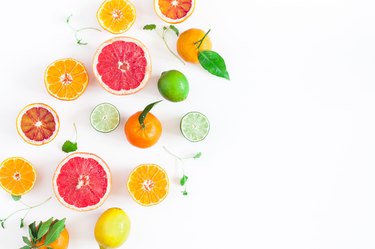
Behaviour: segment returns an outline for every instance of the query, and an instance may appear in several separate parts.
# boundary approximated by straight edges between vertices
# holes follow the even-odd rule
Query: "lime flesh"
[[[201,141],[208,135],[210,128],[210,126],[208,118],[203,114],[199,112],[190,112],[188,113],[182,117],[180,124],[180,128],[182,133],[185,138],[192,142],[196,142]]]
[[[171,70],[162,73],[158,81],[158,89],[161,95],[166,99],[173,102],[179,102],[184,100],[188,97],[189,91],[189,84],[187,79],[185,75],[179,71],[175,70]]]
[[[97,105],[93,110],[90,117],[90,122],[93,128],[98,131],[100,132],[107,133],[112,131],[116,129],[118,126],[120,122],[120,116],[119,112],[116,107],[111,104],[107,103],[104,103]]]

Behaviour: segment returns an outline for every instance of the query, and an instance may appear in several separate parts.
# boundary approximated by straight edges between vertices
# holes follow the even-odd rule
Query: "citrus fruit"
[[[68,249],[69,243],[69,234],[67,229],[65,228],[64,228],[57,239],[47,246],[44,245],[46,240],[46,236],[43,236],[41,240],[37,243],[35,248],[42,249],[50,249],[48,248],[57,249]]]
[[[118,95],[123,95],[132,94],[139,91],[145,86],[149,79],[151,74],[151,59],[149,53],[144,44],[134,38],[126,37],[115,37],[103,43],[96,52],[94,57],[93,70],[96,77],[101,86],[110,93]]]
[[[71,209],[79,211],[85,211],[95,209],[102,205],[108,196],[111,188],[111,174],[109,168],[105,162],[96,155],[90,153],[80,152],[76,152],[67,157],[58,165],[53,178],[53,186],[56,197],[63,205]]]
[[[159,139],[161,135],[162,131],[162,127],[161,123],[153,114],[149,112],[153,106],[159,102],[150,103],[143,111],[140,111],[130,116],[126,123],[125,122],[124,130],[127,140],[133,145],[140,148],[147,148],[153,146]]]
[[[107,103],[104,103],[97,105],[93,110],[90,117],[90,122],[93,128],[98,131],[106,133],[110,132],[114,130],[118,127],[120,120],[120,114],[116,107],[111,104]]]
[[[104,212],[98,219],[95,226],[94,233],[95,238],[101,249],[112,249],[120,247],[127,239],[130,231],[131,225],[130,220],[128,216],[122,209],[118,208],[110,208]]]
[[[30,191],[33,187],[36,180],[36,173],[34,168],[31,163],[24,159],[20,157],[12,157],[4,160],[0,165],[0,184],[2,188],[10,194],[14,196],[21,196],[25,194]]]
[[[100,25],[106,30],[114,34],[118,34],[123,33],[129,29],[133,24],[135,20],[136,16],[136,10],[134,6],[130,1],[124,0],[105,0],[98,9],[97,14],[97,19]]]
[[[173,24],[180,23],[184,21],[189,17],[190,17],[194,10],[195,6],[195,0],[154,0],[154,7],[155,11],[160,18],[164,21]]]
[[[47,105],[42,103],[35,103],[26,106],[22,109],[18,115],[16,123],[16,127],[19,134],[26,142],[35,145],[42,145],[47,143],[53,140],[56,136],[58,132],[59,128],[59,119],[57,114],[54,109]]]
[[[178,53],[185,61],[193,63],[199,63],[198,56],[199,51],[206,50],[211,50],[212,48],[212,44],[210,39],[209,36],[205,36],[205,32],[202,30],[193,28],[185,31],[181,33],[177,41],[177,51]],[[199,50],[198,48],[199,45]]]
[[[74,59],[69,58],[57,60],[48,66],[45,72],[44,80],[46,88],[49,94],[54,97],[61,100],[72,100],[76,99],[83,94],[88,84],[88,74],[86,69],[82,63]]]
[[[208,135],[210,128],[210,126],[208,118],[203,114],[199,112],[190,112],[185,115],[182,118],[180,122],[180,129],[182,133],[185,138],[192,142],[196,142],[201,141]]]
[[[169,189],[169,180],[167,174],[164,169],[159,166],[155,164],[141,164],[133,170],[130,174],[128,179],[127,186],[129,192],[132,198],[139,204],[145,206],[149,206],[157,204],[164,200],[168,193]]]
[[[189,84],[187,79],[184,74],[179,71],[175,70],[171,70],[162,73],[161,76],[158,81],[158,87],[159,91],[164,98],[170,101],[175,102],[179,102],[184,100],[187,98],[189,91]]]

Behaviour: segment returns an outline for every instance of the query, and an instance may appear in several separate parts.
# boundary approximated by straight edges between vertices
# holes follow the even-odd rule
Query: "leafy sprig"
[[[41,221],[37,226],[35,221],[29,225],[29,237],[24,236],[22,238],[25,245],[19,249],[35,249],[43,247],[52,248],[48,246],[58,239],[65,227],[65,218],[60,220],[52,218],[53,217],[44,222]]]
[[[171,152],[164,146],[163,145],[164,150],[170,155],[175,158],[176,165],[180,165],[182,175],[179,182],[183,189],[181,192],[184,196],[188,195],[186,184],[189,178],[186,174],[184,169],[185,161],[191,159],[197,159],[201,157],[203,153],[199,152],[197,153],[192,156],[184,157],[180,157],[176,155]]]
[[[32,209],[36,208],[44,204],[49,201],[52,197],[47,198],[47,199],[40,203],[35,205],[31,205],[27,204],[21,200],[21,197],[17,198],[14,196],[11,197],[16,201],[20,202],[21,204],[25,206],[25,208],[22,208],[15,211],[8,215],[6,218],[0,219],[0,225],[4,230],[5,228],[5,222],[14,215],[20,212],[25,211],[25,212],[24,216],[20,219],[20,228],[23,228],[24,226],[24,221],[26,217]]]
[[[185,65],[185,62],[174,52],[172,50],[169,46],[166,40],[166,34],[171,31],[172,31],[176,34],[177,38],[179,35],[179,31],[176,26],[172,25],[168,25],[170,26],[163,26],[161,29],[161,37],[164,42],[165,45],[171,54],[172,54],[178,59]],[[157,28],[158,27],[154,24],[148,24],[143,27],[144,30],[156,30]]]
[[[76,44],[81,45],[87,45],[88,43],[84,41],[83,40],[78,34],[79,33],[82,31],[87,30],[95,30],[101,32],[101,30],[97,28],[91,27],[86,27],[78,29],[74,28],[71,24],[71,19],[72,15],[70,15],[66,20],[66,22],[71,29],[73,30],[75,39],[76,40]]]
[[[65,141],[63,145],[62,146],[62,151],[66,152],[67,153],[76,151],[78,149],[77,138],[78,135],[77,130],[75,123],[73,123],[75,134],[75,138],[74,142],[73,142],[69,140]]]

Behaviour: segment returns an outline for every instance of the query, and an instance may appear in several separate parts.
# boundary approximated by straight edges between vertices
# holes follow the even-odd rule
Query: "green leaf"
[[[30,224],[29,227],[29,234],[30,238],[34,241],[36,240],[37,234],[36,223],[34,222]]]
[[[31,249],[31,246],[24,246],[19,249]]]
[[[22,196],[11,195],[12,199],[15,201],[19,201],[20,200]]]
[[[65,142],[62,147],[62,150],[67,153],[72,152],[77,150],[78,148],[77,142],[74,142],[74,143],[68,140],[66,141]]]
[[[37,236],[37,240],[41,239],[49,230],[54,218],[53,217],[51,218],[45,222],[42,223],[38,230]]]
[[[195,154],[193,158],[196,159],[200,158],[202,154],[200,151],[198,154],[197,152],[196,156]]]
[[[188,194],[189,193],[185,190],[183,191],[181,191],[184,196],[187,196]]]
[[[57,240],[63,230],[64,230],[65,226],[65,220],[67,219],[63,218],[65,219],[59,220],[55,223],[54,223],[49,231],[46,236],[45,244],[43,245],[47,246],[56,240]]]
[[[71,16],[72,17],[72,13],[71,15],[70,14],[66,20],[66,24],[67,22],[69,24]]]
[[[179,37],[179,30],[173,25],[168,26],[170,27],[170,29],[174,31],[177,37],[178,35]]]
[[[148,24],[144,26],[143,29],[144,30],[152,30],[156,29],[156,25],[154,24]]]
[[[198,57],[200,63],[204,69],[205,69],[212,74],[216,76],[224,78],[230,80],[230,78],[226,68],[225,62],[224,60],[217,52],[209,50],[203,50],[199,52]]]
[[[185,185],[187,180],[188,180],[188,177],[186,175],[182,175],[184,176],[180,179],[180,185],[183,186]]]
[[[3,229],[5,229],[5,221],[3,220],[1,220],[0,224]]]
[[[24,218],[21,218],[20,223],[20,228],[23,228],[24,226]]]
[[[142,127],[143,128],[145,127],[144,122],[145,119],[147,115],[153,107],[157,104],[163,100],[159,100],[159,101],[154,102],[146,106],[145,108],[138,118],[139,123]]]
[[[29,246],[30,246],[31,248],[32,244],[29,239],[25,236],[22,237],[24,243]]]

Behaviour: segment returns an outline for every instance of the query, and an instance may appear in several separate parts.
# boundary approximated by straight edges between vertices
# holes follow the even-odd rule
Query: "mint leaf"
[[[78,148],[77,142],[74,142],[74,143],[68,140],[66,141],[65,142],[62,147],[62,150],[67,153],[76,151]]]
[[[65,220],[67,219],[63,218],[65,219],[59,220],[55,223],[54,223],[49,231],[46,236],[46,239],[44,245],[47,246],[49,245],[56,240],[57,240],[63,230],[64,230],[65,226]]]
[[[196,159],[200,158],[202,154],[200,151],[198,154],[197,152],[196,156],[195,154],[193,158]]]
[[[216,76],[224,78],[230,80],[230,78],[226,68],[225,62],[224,60],[217,52],[209,50],[201,50],[198,55],[198,59],[203,68],[205,69],[212,74]]]
[[[20,200],[22,196],[18,196],[12,195],[11,196],[14,201],[19,201]]]
[[[37,236],[37,240],[41,239],[49,230],[51,225],[53,221],[53,217],[51,218],[45,222],[43,222],[40,226],[38,230]]]
[[[183,191],[181,191],[184,196],[187,196],[188,194],[189,193],[185,190]]]
[[[144,30],[152,30],[156,29],[156,25],[154,24],[148,24],[144,26],[143,29]]]
[[[180,185],[183,186],[185,185],[187,180],[188,180],[188,177],[186,175],[182,175],[184,176],[180,179]]]
[[[24,226],[24,218],[21,218],[20,223],[20,228],[23,228]]]
[[[173,25],[168,26],[170,27],[170,29],[174,31],[177,37],[178,35],[179,37],[179,30]]]

